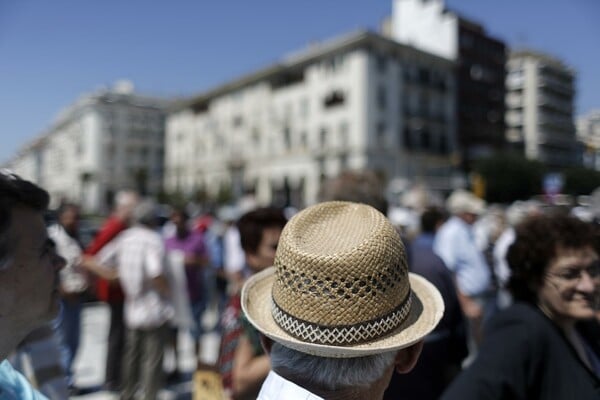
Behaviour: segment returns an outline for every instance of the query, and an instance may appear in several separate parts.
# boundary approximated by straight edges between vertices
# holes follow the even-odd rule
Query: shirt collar
[[[264,383],[258,396],[257,400],[277,400],[281,399],[292,400],[324,400],[324,399],[311,393],[311,392],[284,378],[272,371],[270,371]]]

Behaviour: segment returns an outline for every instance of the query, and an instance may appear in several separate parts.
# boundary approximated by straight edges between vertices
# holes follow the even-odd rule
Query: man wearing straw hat
[[[444,304],[438,291],[425,279],[408,272],[405,249],[395,229],[383,215],[370,206],[348,202],[326,202],[305,209],[289,221],[282,233],[276,255],[274,266],[251,277],[244,286],[242,293],[242,307],[248,319],[262,334],[263,345],[271,357],[271,370],[258,396],[258,400],[381,399],[394,370],[405,374],[415,365],[421,350],[424,337],[435,328],[443,314]]]

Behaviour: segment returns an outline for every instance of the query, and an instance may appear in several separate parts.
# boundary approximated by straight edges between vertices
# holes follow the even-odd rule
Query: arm
[[[265,354],[256,356],[252,344],[244,332],[240,338],[235,352],[233,364],[233,391],[236,396],[244,395],[258,390],[264,381],[270,370],[270,361],[268,355]]]
[[[81,261],[80,266],[86,270],[104,279],[111,281],[118,279],[118,273],[117,268],[113,267],[109,267],[101,264],[97,261],[95,257],[91,256],[84,256]]]
[[[159,275],[151,279],[151,282],[154,287],[159,293],[161,296],[166,297],[170,294],[170,286],[167,278],[163,275]]]

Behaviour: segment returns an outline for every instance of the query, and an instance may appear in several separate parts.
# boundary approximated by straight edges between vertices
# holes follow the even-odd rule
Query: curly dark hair
[[[516,236],[514,243],[509,247],[506,258],[512,273],[508,283],[508,287],[515,299],[532,303],[537,302],[537,289],[541,286],[543,278],[549,265],[556,256],[559,249],[581,249],[589,246],[598,251],[598,232],[593,226],[574,217],[562,214],[552,214],[534,216],[527,219],[515,228]]]
[[[264,207],[249,212],[245,214],[238,220],[237,224],[240,234],[240,240],[242,249],[246,252],[252,254],[256,253],[262,239],[264,229],[275,227],[283,229],[287,221],[282,209],[275,207]]]

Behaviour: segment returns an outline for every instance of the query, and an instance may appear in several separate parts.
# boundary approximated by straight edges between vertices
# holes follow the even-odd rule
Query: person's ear
[[[404,374],[410,372],[414,368],[422,350],[423,344],[423,340],[422,340],[414,344],[409,347],[399,350],[396,356],[395,361],[395,370],[400,374]]]
[[[261,345],[266,354],[270,355],[271,349],[273,342],[271,339],[262,334],[260,334],[260,339]]]

